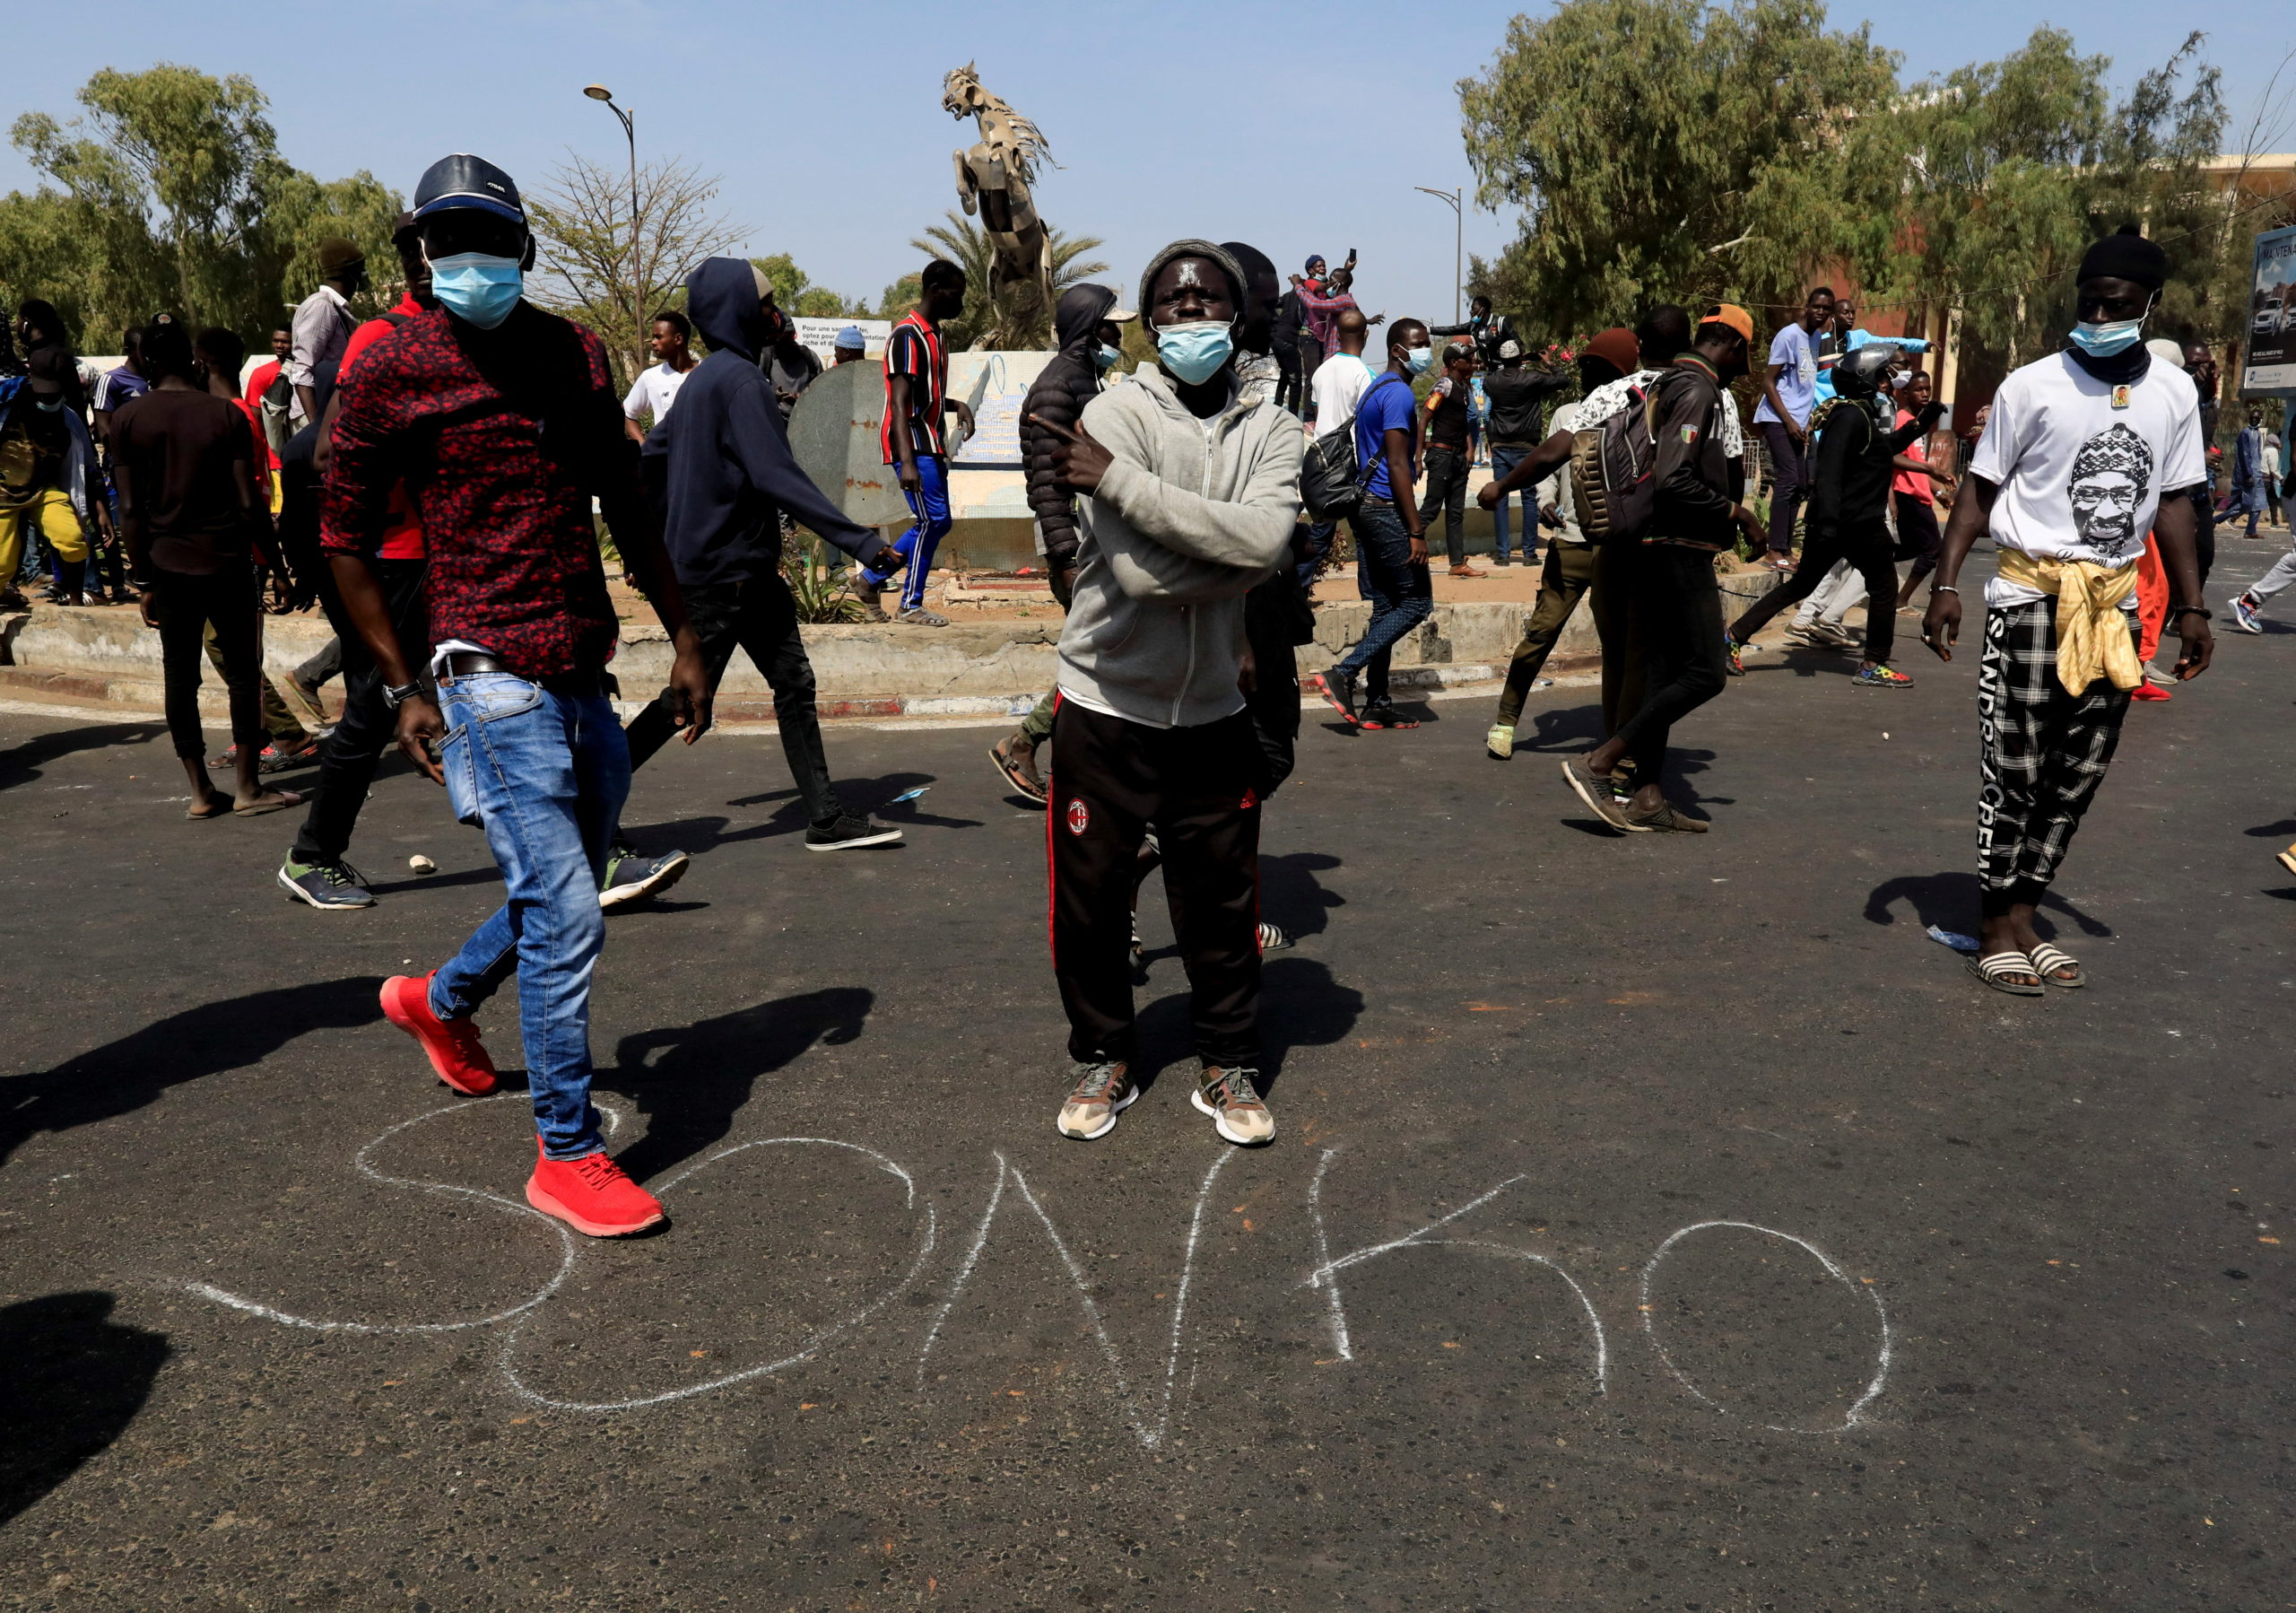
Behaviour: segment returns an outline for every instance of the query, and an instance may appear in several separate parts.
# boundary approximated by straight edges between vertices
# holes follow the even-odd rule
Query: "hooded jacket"
[[[1161,372],[1147,370],[1095,397],[1083,412],[1083,424],[1114,459],[1093,494],[1082,501],[1080,571],[1059,649],[1061,692],[1084,706],[1153,728],[1200,726],[1233,715],[1246,704],[1238,686],[1245,640],[1245,595],[1284,557],[1300,512],[1299,476],[1305,443],[1300,423],[1256,388],[1237,388],[1220,414],[1203,421],[1190,412]],[[1152,285],[1165,259],[1180,253],[1225,258],[1207,243],[1182,241],[1155,259],[1142,284]]]
[[[1053,458],[1061,443],[1056,433],[1032,423],[1034,415],[1072,430],[1086,407],[1101,390],[1096,359],[1099,327],[1117,301],[1116,292],[1100,284],[1082,284],[1064,292],[1056,311],[1057,353],[1028,390],[1022,411],[1021,437],[1028,500],[1041,533],[1048,562],[1057,571],[1074,565],[1079,537],[1072,493],[1055,474]]]
[[[782,512],[864,563],[887,546],[879,534],[846,519],[795,462],[771,385],[758,366],[770,333],[760,305],[758,274],[747,260],[713,257],[699,265],[688,280],[688,313],[712,351],[683,381],[674,407],[647,440],[647,454],[664,454],[665,540],[680,583],[687,587],[726,585],[777,573],[781,550],[779,516]]]

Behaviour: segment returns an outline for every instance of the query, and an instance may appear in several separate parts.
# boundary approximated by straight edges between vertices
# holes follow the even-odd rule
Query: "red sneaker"
[[[603,1150],[570,1161],[554,1161],[544,1155],[537,1138],[538,1163],[526,1190],[528,1204],[593,1237],[627,1236],[663,1224],[666,1218],[657,1200],[639,1185]]]
[[[418,1040],[440,1079],[456,1090],[472,1095],[483,1095],[495,1090],[497,1074],[474,1024],[467,1020],[446,1021],[436,1016],[428,1000],[431,975],[419,977],[394,976],[386,981],[380,993],[381,1007],[389,1021]]]

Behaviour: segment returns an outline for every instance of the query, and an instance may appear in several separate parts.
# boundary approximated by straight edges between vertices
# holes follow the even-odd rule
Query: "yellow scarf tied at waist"
[[[2121,691],[2134,690],[2144,676],[2121,606],[2136,589],[2137,568],[2134,565],[2109,569],[2094,563],[2034,557],[2003,547],[1999,552],[1998,573],[2005,580],[2056,597],[2057,676],[2066,693],[2080,696],[2099,676],[2106,676]]]

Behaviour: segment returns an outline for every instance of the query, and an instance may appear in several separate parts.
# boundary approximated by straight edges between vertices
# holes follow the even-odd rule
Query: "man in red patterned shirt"
[[[449,962],[426,977],[393,976],[381,991],[385,1015],[420,1042],[439,1077],[465,1094],[492,1091],[496,1074],[470,1016],[515,970],[540,1157],[526,1190],[529,1204],[592,1236],[626,1235],[662,1223],[661,1206],[606,1155],[589,1089],[588,990],[604,937],[597,881],[630,781],[629,754],[604,676],[617,635],[589,507],[593,497],[676,645],[668,702],[689,743],[709,725],[709,676],[646,498],[600,339],[521,298],[535,245],[515,183],[491,162],[460,153],[431,165],[416,187],[414,214],[437,302],[371,345],[341,380],[320,535],[346,615],[382,671],[402,752],[449,792],[458,819],[483,827],[505,877],[508,899]],[[403,480],[429,551],[425,584],[439,702],[427,699],[404,656],[371,562],[388,521],[391,490]]]

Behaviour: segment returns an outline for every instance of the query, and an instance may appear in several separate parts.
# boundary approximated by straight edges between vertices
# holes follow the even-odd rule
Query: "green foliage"
[[[832,624],[864,621],[873,613],[850,590],[851,570],[835,572],[830,569],[828,546],[818,536],[787,527],[779,569],[795,601],[797,622],[811,624]]]
[[[1820,0],[1565,0],[1544,18],[1518,17],[1484,74],[1460,83],[1466,143],[1484,206],[1520,205],[1525,231],[1495,263],[1476,260],[1470,282],[1537,335],[1558,336],[1631,320],[1652,301],[1728,300],[1752,306],[1762,326],[1782,323],[1813,279],[1846,275],[1871,301],[1952,311],[1979,368],[2025,362],[2052,347],[2071,321],[2071,275],[2087,245],[2126,222],[2138,222],[2170,253],[2173,276],[2152,330],[2222,342],[2239,333],[2250,235],[2264,224],[2198,170],[2221,147],[2226,126],[2217,73],[2197,61],[2197,33],[2117,104],[2108,88],[2109,59],[2078,53],[2071,34],[2044,26],[2013,54],[1900,89],[1894,56],[1874,46],[1866,29],[1830,31]]]
[[[921,272],[910,272],[885,287],[880,297],[874,318],[898,319],[906,316],[918,303],[922,296]]]
[[[929,226],[909,244],[918,251],[952,261],[964,270],[969,281],[965,312],[944,329],[952,350],[987,345],[1007,351],[1039,351],[1054,345],[1053,315],[1059,297],[1069,287],[1107,272],[1109,265],[1083,256],[1105,243],[1098,237],[1072,238],[1048,225],[1052,261],[1051,301],[1030,319],[996,321],[987,296],[995,249],[988,235],[976,222],[951,210],[944,214],[946,223]]]
[[[790,314],[812,318],[830,318],[867,314],[866,301],[857,299],[848,299],[827,287],[814,284],[789,254],[782,253],[765,257],[752,257],[750,261],[763,272],[774,288],[778,305]]]
[[[2210,190],[2196,166],[2217,151],[2225,122],[2215,71],[2200,67],[2182,94],[2178,92],[2199,42],[2195,34],[2167,64],[2143,75],[2126,102],[2113,107],[2105,88],[2106,57],[2077,56],[2071,35],[2045,26],[2002,61],[1971,65],[1917,87],[1901,126],[1909,153],[1909,249],[1885,282],[1892,294],[1957,307],[1966,335],[1999,362],[2012,366],[2049,350],[2073,319],[2071,275],[2089,244],[2125,222],[2138,222],[2170,253],[2173,277],[2153,328],[2219,341],[2236,333],[2244,298],[2248,234],[2230,230],[2226,198]]]
[[[1556,334],[1599,327],[1652,301],[1729,300],[1777,307],[1798,301],[1799,279],[1811,262],[1846,259],[1862,271],[1887,258],[1899,169],[1880,111],[1896,92],[1894,56],[1872,44],[1866,30],[1828,31],[1819,0],[1743,0],[1720,7],[1695,0],[1567,0],[1545,17],[1516,16],[1498,57],[1482,76],[1460,83],[1465,143],[1483,206],[1521,205],[1526,231],[1494,266],[1477,261],[1474,283],[1536,329]]]
[[[368,173],[324,184],[281,159],[263,93],[244,75],[219,79],[187,66],[163,64],[142,73],[99,72],[78,92],[86,114],[67,126],[39,111],[17,118],[10,139],[50,185],[0,201],[0,278],[16,297],[44,296],[55,302],[83,346],[109,350],[123,327],[167,309],[196,325],[223,324],[256,344],[317,281],[317,244],[339,234],[362,246],[378,282],[392,279],[391,224],[403,204]]]

